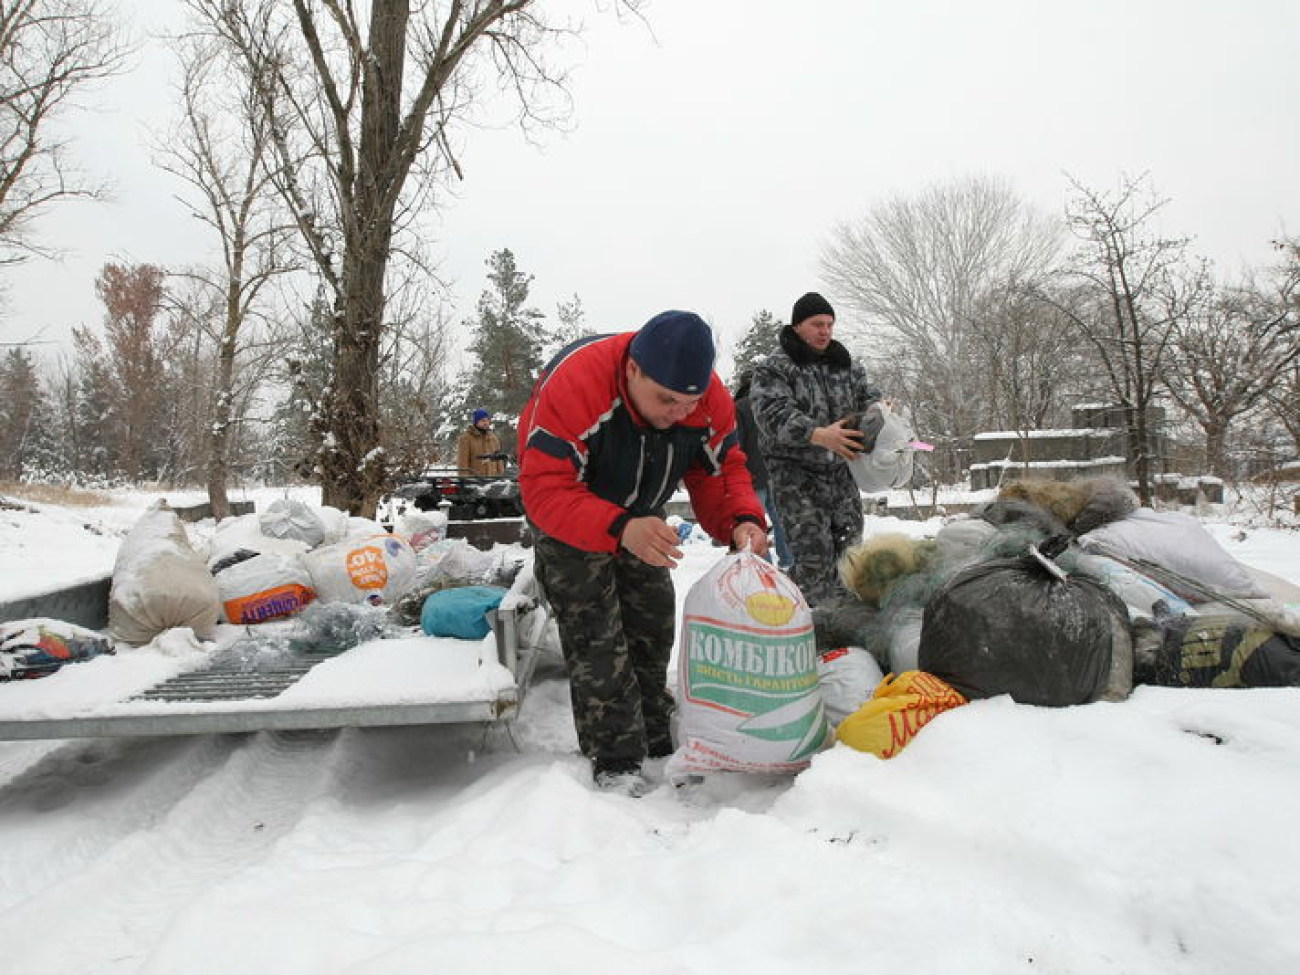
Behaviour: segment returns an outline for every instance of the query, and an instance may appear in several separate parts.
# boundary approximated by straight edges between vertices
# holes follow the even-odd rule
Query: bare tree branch
[[[53,253],[35,241],[33,223],[52,205],[71,199],[98,199],[105,189],[85,179],[70,161],[70,143],[54,134],[53,124],[68,112],[74,96],[90,88],[94,83],[123,71],[131,51],[106,7],[97,0],[0,0],[0,265],[19,263],[33,256]]]

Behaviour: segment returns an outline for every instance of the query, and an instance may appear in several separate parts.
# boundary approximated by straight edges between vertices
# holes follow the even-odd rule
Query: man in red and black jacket
[[[716,352],[708,326],[694,313],[670,310],[652,318],[638,332],[585,338],[563,349],[543,371],[520,418],[520,488],[525,511],[536,532],[535,572],[555,615],[569,676],[577,736],[598,786],[640,795],[650,787],[641,774],[642,760],[671,754],[670,719],[675,705],[666,685],[675,624],[675,599],[670,572],[682,555],[676,531],[664,521],[665,504],[684,481],[700,526],[721,543],[767,553],[765,512],[753,489],[737,436],[733,399],[712,369]]]

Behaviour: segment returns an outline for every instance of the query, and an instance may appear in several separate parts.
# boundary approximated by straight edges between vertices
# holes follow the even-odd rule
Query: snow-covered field
[[[899,757],[885,762],[838,746],[793,780],[722,776],[684,798],[665,784],[640,801],[593,791],[576,747],[563,675],[546,671],[511,729],[453,726],[112,740],[0,742],[0,972],[35,973],[619,973],[805,973],[828,972],[1293,975],[1300,963],[1300,689],[1221,691],[1140,688],[1127,702],[1056,710],[1018,706],[1003,698],[963,706],[934,720]],[[152,497],[140,493],[106,507],[0,510],[0,600],[110,569],[119,537]],[[1237,527],[1218,512],[1208,526],[1236,558],[1300,584],[1300,536],[1294,530]],[[691,544],[677,574],[679,598],[719,555],[707,544]],[[935,524],[870,518],[869,531],[933,532]]]

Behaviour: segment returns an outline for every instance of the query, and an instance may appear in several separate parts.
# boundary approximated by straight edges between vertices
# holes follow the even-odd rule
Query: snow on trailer
[[[531,593],[531,573],[523,573],[492,616],[493,631],[481,641],[416,636],[368,641],[337,654],[302,652],[268,668],[249,668],[229,659],[213,659],[182,635],[162,644],[163,652],[124,652],[66,666],[46,678],[5,683],[0,694],[0,740],[194,734],[350,727],[511,721],[522,705],[537,657],[553,637],[548,614]]]
[[[66,664],[36,679],[10,679],[0,683],[0,739],[194,734],[367,726],[511,721],[522,705],[538,654],[555,641],[554,626],[537,594],[530,562],[520,561],[498,606],[480,617],[475,640],[426,635],[419,628],[396,623],[396,604],[350,605],[322,598],[292,616],[251,624],[221,624],[215,632],[199,634],[177,622],[153,639],[136,639],[96,657]],[[108,586],[78,584],[73,592],[54,591],[4,605],[2,619],[68,625],[72,614],[82,626],[105,627],[111,612],[118,612],[117,633],[125,615],[118,592],[133,588],[120,551],[113,592],[104,606]],[[165,526],[169,516],[155,512],[137,523],[152,556],[159,551],[158,540],[145,531],[150,517]],[[172,597],[185,586],[173,576],[153,583],[152,593]],[[452,548],[469,552],[473,547],[462,540]],[[38,676],[33,668],[11,677]]]

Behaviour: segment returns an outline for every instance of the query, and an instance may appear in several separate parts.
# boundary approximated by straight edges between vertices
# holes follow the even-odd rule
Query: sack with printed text
[[[255,555],[214,571],[225,619],[234,624],[254,624],[295,614],[316,598],[311,578],[301,558],[273,553]]]
[[[375,605],[391,605],[414,584],[416,573],[416,557],[408,542],[399,536],[382,533],[363,538],[354,538],[316,549],[304,556],[317,597],[323,601]]]
[[[679,780],[693,774],[726,771],[793,774],[806,767],[814,754],[829,744],[832,737],[820,690],[815,639],[810,611],[798,588],[774,566],[749,551],[725,555],[686,595],[678,655],[679,681],[678,748],[665,769],[670,779]]]
[[[839,724],[836,734],[838,740],[857,750],[872,753],[881,758],[891,758],[904,748],[924,726],[939,714],[967,703],[966,698],[942,680],[928,673],[912,670],[882,681],[869,701]]]

